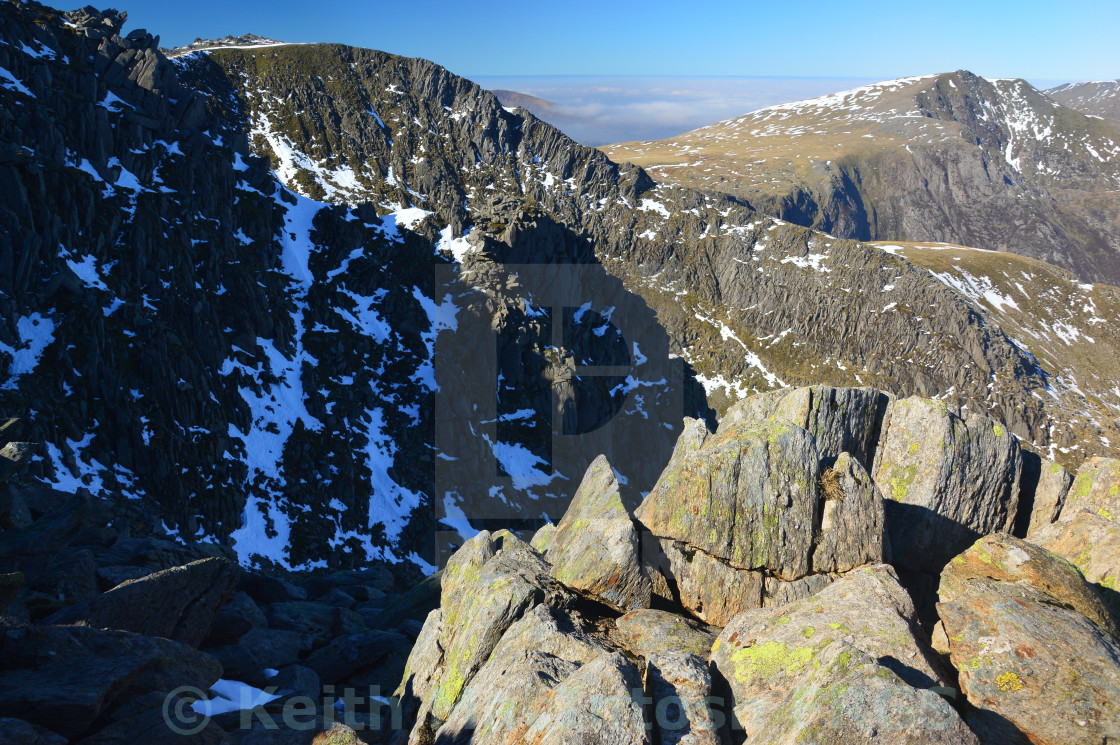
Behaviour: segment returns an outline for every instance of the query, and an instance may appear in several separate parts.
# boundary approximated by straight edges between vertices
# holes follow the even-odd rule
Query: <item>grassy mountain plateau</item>
[[[1109,118],[1110,86],[1092,83],[1040,93],[1021,81],[987,81],[963,72],[891,83],[763,111],[663,142],[586,149],[532,114],[427,61],[333,44],[292,45],[247,34],[166,51],[145,29],[121,35],[125,13],[0,1],[0,582],[0,743],[359,743],[1120,743],[1120,356],[1117,221],[1119,125]]]

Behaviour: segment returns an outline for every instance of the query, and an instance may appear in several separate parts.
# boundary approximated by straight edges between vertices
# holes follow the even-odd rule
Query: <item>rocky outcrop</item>
[[[720,431],[746,423],[769,421],[784,421],[810,432],[816,440],[821,459],[830,464],[844,452],[855,458],[868,472],[874,468],[876,450],[890,398],[887,394],[873,388],[841,388],[819,385],[814,386],[776,391],[749,397],[730,407],[720,422]]]
[[[601,504],[611,506],[606,522],[630,523],[605,458],[589,469],[577,499],[555,529],[535,536],[546,557],[507,533],[481,533],[461,546],[444,569],[442,607],[428,616],[398,691],[408,732],[398,743],[488,743],[596,741],[589,733],[595,717],[612,717],[606,741],[666,743],[946,743],[1015,742],[1022,734],[1039,743],[1076,722],[1087,738],[1111,737],[1109,696],[1120,669],[1115,653],[1116,626],[1106,606],[1074,566],[1037,546],[1001,533],[988,534],[951,562],[941,574],[939,622],[931,640],[918,617],[932,603],[926,583],[910,582],[905,589],[895,568],[880,562],[890,521],[876,483],[852,454],[842,451],[825,466],[811,434],[779,418],[756,422],[742,415],[755,410],[746,405],[714,434],[690,421],[662,477],[635,513],[645,529],[641,550],[621,555],[592,548],[581,576],[569,577],[548,563],[564,555],[569,533]],[[896,420],[901,436],[927,444],[926,455],[954,459],[946,484],[926,476],[945,504],[973,504],[981,515],[989,505],[975,495],[1000,494],[998,474],[979,486],[952,475],[952,469],[980,467],[954,451],[967,447],[970,459],[990,460],[1017,475],[1019,452],[979,417],[965,421],[928,402],[902,402],[915,409]],[[628,611],[572,590],[587,578],[621,574],[651,560],[654,554],[669,590],[652,594],[653,607]],[[1043,702],[1047,677],[1069,681],[1078,703]],[[1072,678],[1067,668],[1078,645],[1088,649],[1088,679]],[[956,438],[938,446],[920,439],[948,422]],[[1006,708],[993,695],[1034,690]],[[890,432],[880,440],[885,458],[893,452]],[[837,427],[822,406],[821,431]],[[1068,631],[1070,638],[1050,651],[1048,641]],[[1065,526],[1068,515],[1039,533]],[[1082,510],[1079,519],[1106,519]]]
[[[630,515],[622,501],[616,476],[605,457],[600,456],[591,463],[568,509],[547,542],[547,557],[556,579],[569,588],[592,596],[621,611],[649,607],[651,583],[640,560],[639,534]]]
[[[888,567],[876,566],[857,570],[812,597],[778,608],[752,610],[739,615],[724,629],[712,649],[712,666],[733,704],[733,734],[752,743],[837,742],[926,742],[967,743],[979,742],[948,703],[930,689],[941,685],[941,679],[920,640],[912,602]]]
[[[970,724],[987,742],[1098,743],[1120,736],[1120,678],[1117,674],[1120,651],[1113,624],[1100,601],[1073,566],[1032,545],[1009,536],[993,536],[982,539],[947,565],[942,575],[938,612],[944,625],[951,662],[959,673],[961,690],[975,709],[969,717]],[[1055,689],[1063,692],[1061,698],[1053,696]]]
[[[683,439],[657,485],[635,514],[660,547],[657,570],[669,581],[674,598],[704,621],[721,626],[743,610],[811,594],[831,581],[832,576],[866,563],[881,561],[884,555],[883,498],[858,461],[846,453],[837,453],[823,474],[815,438],[798,426],[765,415],[769,400],[752,407],[749,400],[715,436]],[[828,403],[815,417],[814,426],[824,432],[841,432],[850,412],[830,416]],[[876,436],[874,427],[863,438]],[[799,400],[792,393],[785,400]],[[833,434],[834,446],[841,436]]]
[[[935,573],[981,535],[1012,528],[1017,513],[1022,462],[1018,441],[1004,426],[986,417],[970,416],[965,420],[939,402],[913,398],[894,402],[891,408],[890,422],[882,437],[874,477],[883,491],[893,563],[906,568]]]

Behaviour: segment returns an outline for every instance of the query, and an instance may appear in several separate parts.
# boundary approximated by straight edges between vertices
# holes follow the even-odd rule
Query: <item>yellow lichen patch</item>
[[[891,496],[895,501],[904,502],[909,492],[909,487],[916,475],[917,471],[917,466],[912,464],[904,469],[892,469],[892,474],[889,480],[889,484],[891,488]]]
[[[741,682],[745,682],[750,678],[769,678],[781,673],[792,674],[805,667],[813,659],[814,651],[812,647],[792,647],[782,642],[765,642],[765,643],[741,649],[731,654],[731,660],[735,667],[735,677]]]
[[[1092,488],[1092,477],[1087,473],[1079,473],[1075,480],[1071,490],[1073,496],[1079,498],[1083,498],[1088,496]]]
[[[995,681],[1000,690],[1006,692],[1012,692],[1021,690],[1024,686],[1017,674],[1013,672],[1008,671],[998,675]]]
[[[1002,437],[1005,432],[1004,428],[999,424],[994,424],[993,429],[994,434],[998,437]]]
[[[800,635],[806,638],[811,638],[815,633],[815,628],[811,626],[807,626],[809,627],[804,628]]]

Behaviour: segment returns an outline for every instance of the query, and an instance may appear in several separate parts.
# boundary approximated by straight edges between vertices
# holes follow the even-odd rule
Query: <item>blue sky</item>
[[[297,42],[333,41],[430,59],[466,77],[509,75],[635,75],[835,77],[881,79],[965,68],[987,77],[1020,77],[1042,82],[1119,78],[1120,74],[1120,0],[1075,0],[1065,3],[1036,0],[953,0],[925,3],[873,0],[777,2],[696,2],[689,5],[676,1],[615,2],[576,0],[560,3],[452,0],[398,0],[391,2],[260,0],[172,2],[165,0],[121,0],[120,6],[129,12],[128,29],[143,27],[161,35],[164,46],[180,45],[195,39],[250,32]]]

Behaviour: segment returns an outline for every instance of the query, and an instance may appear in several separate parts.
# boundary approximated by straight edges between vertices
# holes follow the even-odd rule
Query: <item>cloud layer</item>
[[[475,78],[482,87],[514,91],[549,101],[552,106],[523,104],[539,117],[558,127],[578,142],[593,146],[633,140],[662,139],[775,104],[818,96],[874,82],[869,79],[803,78],[544,76],[488,76]]]

